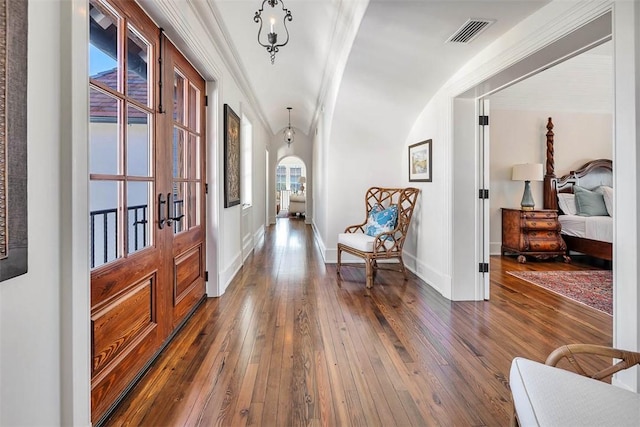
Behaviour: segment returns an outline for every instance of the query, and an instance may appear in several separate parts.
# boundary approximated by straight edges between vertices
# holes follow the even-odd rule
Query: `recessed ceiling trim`
[[[484,19],[470,18],[451,36],[447,39],[446,43],[469,43],[496,21],[494,20]]]

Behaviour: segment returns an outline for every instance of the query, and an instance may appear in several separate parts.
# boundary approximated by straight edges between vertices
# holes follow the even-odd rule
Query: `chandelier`
[[[287,107],[287,109],[289,113],[289,120],[288,127],[284,129],[283,135],[284,133],[284,141],[287,142],[287,146],[290,147],[291,144],[294,140],[295,131],[294,130],[291,126],[290,119],[290,115],[292,108],[293,107]]]
[[[261,24],[258,31],[258,43],[265,48],[270,55],[272,66],[274,63],[275,55],[279,50],[279,48],[285,46],[289,40],[289,33],[286,25],[287,19],[290,23],[292,20],[292,16],[290,11],[284,7],[284,4],[282,0],[263,0],[261,7],[256,13],[255,11],[254,22]],[[262,24],[263,24],[261,15],[264,9],[265,3],[274,8],[279,2],[282,6],[282,10],[284,13],[283,23],[286,34],[286,40],[282,43],[278,43],[277,33],[275,32],[274,27],[277,20],[273,17],[270,18],[270,30],[267,36],[268,43],[266,44],[261,41]]]

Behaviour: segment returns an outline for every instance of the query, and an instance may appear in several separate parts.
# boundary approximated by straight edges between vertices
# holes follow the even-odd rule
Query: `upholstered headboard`
[[[568,174],[557,179],[556,188],[556,192],[573,192],[573,185],[577,185],[589,189],[593,189],[602,185],[613,187],[613,178],[612,161],[608,159],[599,159],[588,162],[575,171],[572,171]]]

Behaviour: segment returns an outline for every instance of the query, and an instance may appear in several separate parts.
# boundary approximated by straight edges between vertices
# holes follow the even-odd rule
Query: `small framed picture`
[[[432,139],[427,140],[411,145],[408,150],[409,174],[409,182],[432,182]]]

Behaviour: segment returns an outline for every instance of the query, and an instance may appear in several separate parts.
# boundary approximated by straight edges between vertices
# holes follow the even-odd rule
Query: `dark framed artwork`
[[[27,24],[28,0],[0,0],[0,280],[5,280],[27,273],[28,240],[27,227]]]
[[[228,104],[224,104],[224,207],[227,208],[240,204],[240,119],[231,108]]]
[[[432,140],[430,139],[409,146],[408,152],[409,170],[409,182],[432,182]]]

